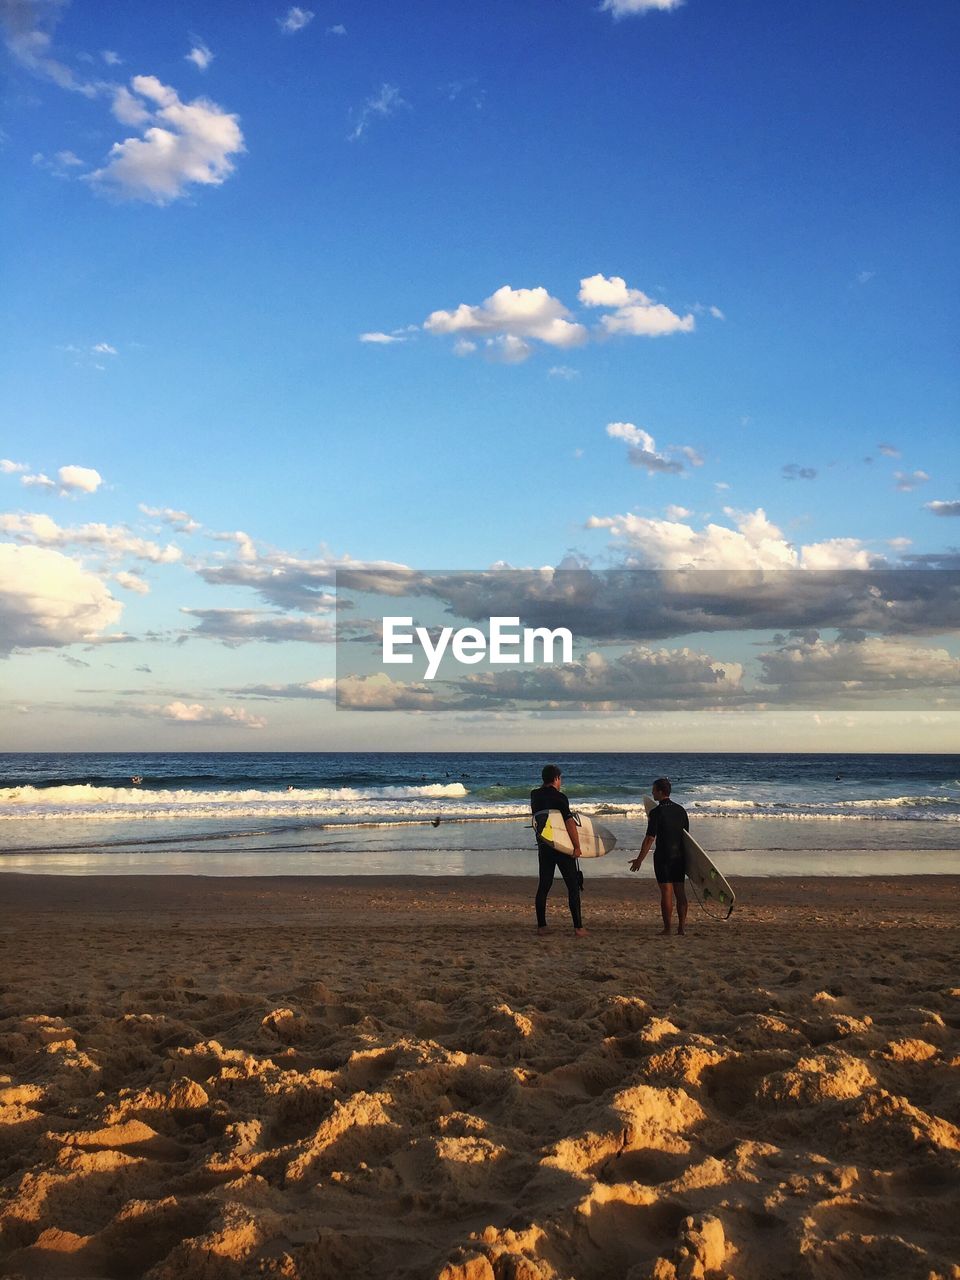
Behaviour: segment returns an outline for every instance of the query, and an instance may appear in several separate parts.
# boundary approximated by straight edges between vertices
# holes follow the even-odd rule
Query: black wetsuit
[[[545,823],[545,818],[538,818],[536,825],[538,836],[539,881],[535,902],[538,926],[546,926],[546,900],[554,879],[555,871],[558,867],[567,887],[569,905],[574,927],[580,929],[582,925],[577,858],[555,850],[549,845],[539,839],[539,833]],[[567,796],[553,786],[545,785],[531,792],[531,811],[535,814],[543,810],[558,810],[564,821],[572,816]]]
[[[689,818],[684,808],[668,798],[660,801],[649,815],[646,836],[655,838],[654,865],[656,879],[659,884],[671,883],[676,884],[682,883],[685,877],[685,857],[682,840],[683,831],[689,831]]]

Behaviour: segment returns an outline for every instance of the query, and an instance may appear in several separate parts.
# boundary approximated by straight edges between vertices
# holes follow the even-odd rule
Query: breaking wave
[[[104,786],[91,783],[0,788],[0,819],[120,820],[319,819],[331,822],[368,823],[407,821],[491,821],[524,817],[530,789],[514,796],[514,788],[485,787],[473,793],[460,781],[414,785],[210,789],[150,789],[139,786]],[[810,801],[792,796],[780,798],[768,793],[752,799],[693,794],[683,798],[692,817],[719,819],[772,818],[789,821],[834,820],[858,821],[862,820],[960,822],[960,797],[916,795],[854,799],[826,798]],[[643,803],[634,793],[618,800],[595,794],[581,798],[573,795],[574,807],[601,818],[643,821]]]

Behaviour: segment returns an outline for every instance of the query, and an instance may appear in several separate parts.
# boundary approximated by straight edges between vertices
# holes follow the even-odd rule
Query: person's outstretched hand
[[[639,854],[629,865],[629,868],[633,873],[639,870],[642,864],[642,858]]]

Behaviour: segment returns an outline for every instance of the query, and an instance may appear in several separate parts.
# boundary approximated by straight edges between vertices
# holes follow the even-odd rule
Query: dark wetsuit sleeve
[[[572,817],[572,813],[568,799],[564,793],[560,792],[557,795],[557,802],[554,807],[560,811],[565,822]]]
[[[645,838],[652,838],[656,839],[658,831],[659,808],[655,808],[648,814],[648,823]]]

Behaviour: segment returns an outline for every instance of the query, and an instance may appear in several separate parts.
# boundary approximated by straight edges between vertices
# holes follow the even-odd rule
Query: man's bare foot
[[[549,931],[548,926],[538,926],[537,931],[538,936],[546,935]]]
[[[576,937],[583,937],[587,936],[587,929],[580,927],[582,928],[575,928],[574,931]]]
[[[671,930],[669,926],[665,926],[660,932],[660,936],[670,936]]]
[[[677,935],[680,936],[685,935],[685,930],[682,925],[677,927]]]

